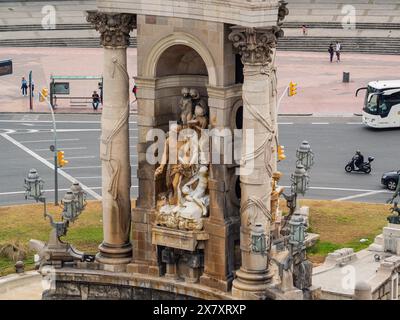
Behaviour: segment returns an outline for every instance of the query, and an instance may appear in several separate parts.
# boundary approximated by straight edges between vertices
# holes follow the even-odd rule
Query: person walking
[[[341,56],[341,52],[342,46],[337,40],[336,42],[336,46],[335,50],[337,58],[337,60],[338,64],[341,60],[340,61]]]
[[[94,91],[92,95],[92,105],[94,110],[96,111],[98,108],[100,101],[100,97],[96,91]]]
[[[22,77],[21,85],[22,95],[25,96],[27,95],[28,84],[26,79],[24,78],[26,77]]]
[[[302,25],[303,36],[307,36],[308,35],[308,31],[306,25]]]
[[[35,86],[33,80],[31,82],[31,89],[32,97],[34,97],[34,90]]]
[[[329,45],[328,51],[330,55],[330,61],[332,64],[334,55],[335,50],[332,43]]]

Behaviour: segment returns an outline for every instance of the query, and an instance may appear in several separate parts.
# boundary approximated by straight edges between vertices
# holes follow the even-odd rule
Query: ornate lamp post
[[[43,202],[42,199],[44,199],[43,194],[43,189],[44,183],[42,179],[39,176],[36,169],[30,169],[30,170],[26,179],[25,177],[24,183],[25,191],[25,199],[33,199],[37,201],[35,202]]]
[[[35,240],[30,240],[35,243],[39,253],[41,256],[39,260],[45,264],[53,264],[60,267],[65,262],[72,262],[76,260],[85,261],[94,261],[94,256],[88,255],[78,251],[68,244],[61,241],[60,238],[66,235],[70,222],[74,222],[79,216],[85,208],[86,204],[86,194],[78,183],[74,183],[62,200],[63,208],[62,217],[63,221],[59,222],[55,222],[53,216],[47,213],[46,203],[46,199],[43,195],[43,187],[44,183],[35,169],[31,169],[25,181],[25,198],[35,199],[38,202],[44,202],[44,216],[49,218],[52,229],[50,236],[49,242],[45,244]]]
[[[308,141],[303,141],[301,145],[297,150],[296,152],[297,162],[299,162],[302,164],[306,171],[310,170],[314,163],[314,154],[311,149],[311,147]]]
[[[78,209],[79,211],[83,211],[85,209],[86,205],[86,194],[83,190],[79,183],[75,182],[71,187],[70,189],[72,192],[77,202]]]

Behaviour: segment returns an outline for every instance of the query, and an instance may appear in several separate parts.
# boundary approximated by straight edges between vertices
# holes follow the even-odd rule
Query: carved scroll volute
[[[232,27],[232,32],[229,36],[229,40],[233,42],[234,48],[241,54],[243,63],[265,65],[272,63],[273,51],[276,47],[277,41],[277,35],[280,31],[280,28],[275,26],[270,28],[248,28],[237,26]]]
[[[95,26],[95,29],[101,34],[101,38],[100,36],[102,46],[107,47],[120,47],[124,48],[129,46],[130,33],[136,26],[136,15],[129,14],[123,13],[107,13],[95,11],[88,11],[87,16],[87,21]]]

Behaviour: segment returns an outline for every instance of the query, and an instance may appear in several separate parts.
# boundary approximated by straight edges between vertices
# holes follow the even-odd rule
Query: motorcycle
[[[368,162],[364,162],[363,165],[362,163],[358,169],[356,169],[354,163],[355,157],[353,157],[351,161],[346,165],[345,170],[347,173],[356,172],[363,172],[367,174],[371,173],[371,162],[375,161],[374,160],[374,157],[370,157],[372,156],[368,157]]]

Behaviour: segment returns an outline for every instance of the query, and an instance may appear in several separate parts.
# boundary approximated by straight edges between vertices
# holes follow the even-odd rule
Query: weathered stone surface
[[[101,0],[96,3],[101,11],[122,12],[133,13],[141,15],[152,15],[146,19],[146,23],[151,24],[162,24],[164,25],[168,23],[165,19],[160,21],[157,16],[183,18],[188,19],[192,23],[187,27],[192,28],[195,20],[200,20],[225,23],[229,24],[242,25],[248,27],[262,27],[276,25],[278,17],[279,4],[277,0],[269,0],[265,1],[253,0],[242,1],[238,0],[225,1],[211,0],[181,0],[177,1],[167,0],[161,2],[156,0],[133,0],[128,2],[120,0]]]

